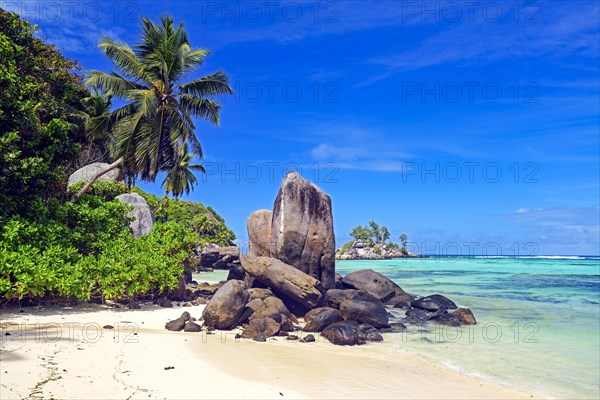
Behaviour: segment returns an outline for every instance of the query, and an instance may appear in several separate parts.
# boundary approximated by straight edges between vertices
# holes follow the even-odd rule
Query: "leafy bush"
[[[38,220],[29,220],[15,215],[0,230],[0,296],[9,299],[38,298],[67,298],[72,297],[83,300],[99,296],[112,299],[135,296],[170,289],[177,285],[179,276],[183,273],[183,263],[198,240],[198,236],[180,223],[157,223],[149,235],[135,240],[128,228],[129,219],[125,215],[129,207],[117,201],[105,201],[97,197],[86,195],[72,203],[61,204],[53,201]]]
[[[76,111],[81,107],[80,100],[89,93],[83,84],[81,77],[74,73],[77,68],[76,63],[66,59],[53,47],[34,36],[35,28],[15,14],[0,9],[0,205],[0,219],[16,213],[24,215],[34,215],[41,200],[64,195],[65,174],[63,168],[76,158],[85,139],[84,121]]]
[[[136,192],[143,196],[153,210],[156,221],[165,222],[177,222],[181,223],[199,235],[199,244],[202,245],[213,243],[223,246],[232,245],[235,239],[235,235],[226,225],[223,218],[219,215],[210,207],[206,207],[201,204],[188,201],[175,200],[168,198],[159,199],[155,196],[144,192],[138,188],[133,188],[132,191]]]
[[[128,193],[128,188],[126,184],[122,182],[116,181],[108,181],[98,180],[94,182],[88,191],[87,194],[99,197],[105,200],[109,201],[114,199],[118,196],[122,194]],[[69,193],[69,197],[73,197],[87,182],[81,181],[69,187],[68,191]]]

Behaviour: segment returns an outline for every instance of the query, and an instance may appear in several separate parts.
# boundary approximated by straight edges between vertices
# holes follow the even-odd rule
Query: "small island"
[[[347,242],[340,248],[336,250],[335,260],[380,260],[398,258],[425,258],[427,257],[407,250],[408,238],[407,234],[403,233],[399,235],[400,244],[389,241],[390,233],[386,226],[381,226],[374,221],[370,221],[368,226],[356,226],[350,233],[354,240]]]

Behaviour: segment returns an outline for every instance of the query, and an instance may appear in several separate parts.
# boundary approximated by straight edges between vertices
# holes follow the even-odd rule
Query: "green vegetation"
[[[117,201],[108,201],[96,196],[86,195],[71,203],[52,201],[35,220],[14,216],[3,225],[0,234],[0,263],[2,270],[0,277],[0,295],[6,299],[19,299],[36,297],[48,299],[73,297],[79,300],[86,300],[92,297],[117,298],[147,294],[153,290],[157,292],[176,286],[178,277],[183,273],[183,263],[198,240],[198,236],[182,225],[174,222],[156,224],[151,234],[138,239],[134,238],[128,228],[128,219],[125,214],[129,207]]]
[[[403,233],[399,236],[399,239],[401,243],[401,249],[402,251],[406,251],[407,241],[408,243],[408,238],[407,234]]]
[[[350,231],[350,236],[357,240],[380,244],[386,243],[390,236],[388,229],[384,226],[380,226],[374,221],[370,221],[368,226],[357,226]]]
[[[187,143],[184,143],[181,149],[181,156],[177,158],[172,166],[171,166],[163,183],[163,187],[167,196],[170,192],[177,199],[183,193],[189,194],[193,187],[193,186],[197,184],[197,180],[193,172],[193,171],[206,172],[203,166],[198,164],[193,164],[190,162],[194,155],[193,153],[188,153]]]
[[[210,207],[206,207],[201,204],[187,201],[175,200],[167,198],[160,199],[154,195],[145,193],[138,188],[133,188],[132,191],[136,192],[143,196],[153,210],[157,222],[176,222],[182,224],[189,229],[199,235],[199,244],[202,245],[213,243],[223,246],[233,245],[235,239],[235,235],[225,224],[224,219],[220,216]]]
[[[0,211],[0,302],[103,298],[112,299],[161,294],[177,285],[195,246],[211,242],[223,245],[231,244],[235,237],[215,210],[195,203],[155,197],[136,188],[155,210],[156,222],[151,233],[138,239],[131,234],[127,212],[131,209],[113,198],[129,190],[124,183],[99,181],[75,184],[68,191],[66,176],[77,167],[92,161],[104,161],[123,166],[131,183],[138,177],[153,180],[159,171],[173,171],[167,191],[178,197],[192,189],[196,182],[191,171],[199,169],[191,162],[192,156],[201,156],[201,148],[194,132],[193,116],[219,123],[219,105],[206,98],[231,91],[222,72],[184,84],[175,85],[181,78],[201,63],[208,51],[191,49],[182,26],[175,30],[171,18],[163,18],[159,27],[144,18],[142,44],[134,50],[105,38],[100,46],[123,74],[92,73],[89,84],[101,93],[91,94],[84,85],[75,62],[66,59],[53,47],[34,37],[35,28],[15,14],[0,10]],[[126,105],[111,112],[112,96],[125,100]],[[187,143],[195,150],[188,154]]]
[[[407,235],[403,233],[399,236],[401,247],[396,243],[388,241],[391,235],[387,227],[380,225],[374,221],[370,221],[367,226],[358,225],[351,230],[350,235],[355,240],[343,244],[339,251],[343,253],[351,250],[355,241],[360,241],[368,243],[372,245],[385,245],[400,250],[406,254]],[[382,253],[379,247],[375,247],[374,251],[378,254]]]
[[[22,20],[15,14],[0,9],[0,205],[0,220],[12,214],[35,215],[46,199],[64,196],[65,176],[64,168],[75,159],[85,140],[84,122],[78,110],[82,109],[81,101],[89,93],[76,73],[77,63],[65,59],[55,48],[34,37],[35,29],[27,22]]]
[[[132,48],[127,44],[105,37],[99,47],[119,71],[108,73],[93,70],[86,84],[106,95],[115,97],[127,103],[109,114],[109,128],[113,134],[115,143],[113,157],[116,161],[109,168],[123,167],[127,176],[140,176],[143,181],[154,181],[161,170],[176,175],[181,173],[178,168],[187,156],[187,148],[183,148],[188,142],[193,150],[192,156],[202,157],[202,147],[195,134],[194,117],[204,119],[218,126],[220,106],[212,97],[233,93],[227,76],[222,71],[184,83],[180,81],[203,63],[203,59],[209,54],[209,50],[192,48],[182,24],[175,28],[172,17],[163,17],[158,25],[146,18],[142,18],[142,32],[140,44]],[[174,189],[176,197],[193,186],[194,180],[184,179],[185,185],[167,185],[167,190]],[[90,186],[99,176],[111,169],[105,169],[89,181]],[[180,177],[172,175],[168,182],[176,182]],[[77,195],[85,193],[89,186],[85,185]]]

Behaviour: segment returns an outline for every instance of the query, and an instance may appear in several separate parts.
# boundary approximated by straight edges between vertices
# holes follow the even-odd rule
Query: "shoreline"
[[[0,358],[2,379],[0,390],[1,398],[213,398],[385,398],[532,398],[532,394],[507,388],[479,378],[466,375],[416,355],[390,352],[384,347],[376,344],[350,347],[335,346],[318,337],[315,343],[289,343],[282,338],[266,343],[234,339],[236,331],[219,331],[212,335],[204,333],[167,332],[163,324],[186,311],[199,318],[204,306],[164,308],[144,304],[141,310],[116,309],[98,305],[84,304],[73,307],[29,308],[22,313],[15,307],[0,310],[2,329]],[[106,325],[112,325],[115,329],[102,329]]]

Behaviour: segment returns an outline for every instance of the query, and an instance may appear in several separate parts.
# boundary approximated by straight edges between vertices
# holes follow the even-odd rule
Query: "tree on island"
[[[117,98],[127,103],[109,114],[108,127],[114,137],[114,162],[91,178],[77,194],[78,197],[84,194],[99,177],[117,167],[123,167],[127,176],[139,176],[146,181],[154,181],[159,172],[180,173],[174,166],[182,162],[178,157],[188,153],[181,148],[188,142],[193,150],[192,155],[202,158],[202,147],[195,133],[194,117],[207,120],[216,125],[220,122],[219,114],[220,104],[213,100],[216,95],[233,94],[227,75],[221,71],[184,83],[179,81],[202,64],[205,57],[210,53],[207,49],[192,49],[182,23],[175,29],[172,17],[162,17],[160,25],[155,24],[147,18],[142,18],[142,34],[141,43],[133,48],[125,43],[117,42],[105,36],[99,47],[120,71],[108,73],[93,71],[85,84],[108,96]]]
[[[350,236],[359,241],[368,241],[379,244],[383,244],[389,239],[390,235],[389,230],[384,226],[380,226],[374,221],[370,221],[367,226],[357,226],[350,231]]]
[[[406,252],[407,240],[408,238],[407,234],[403,233],[402,233],[399,237],[401,244],[401,250],[404,252]]]

